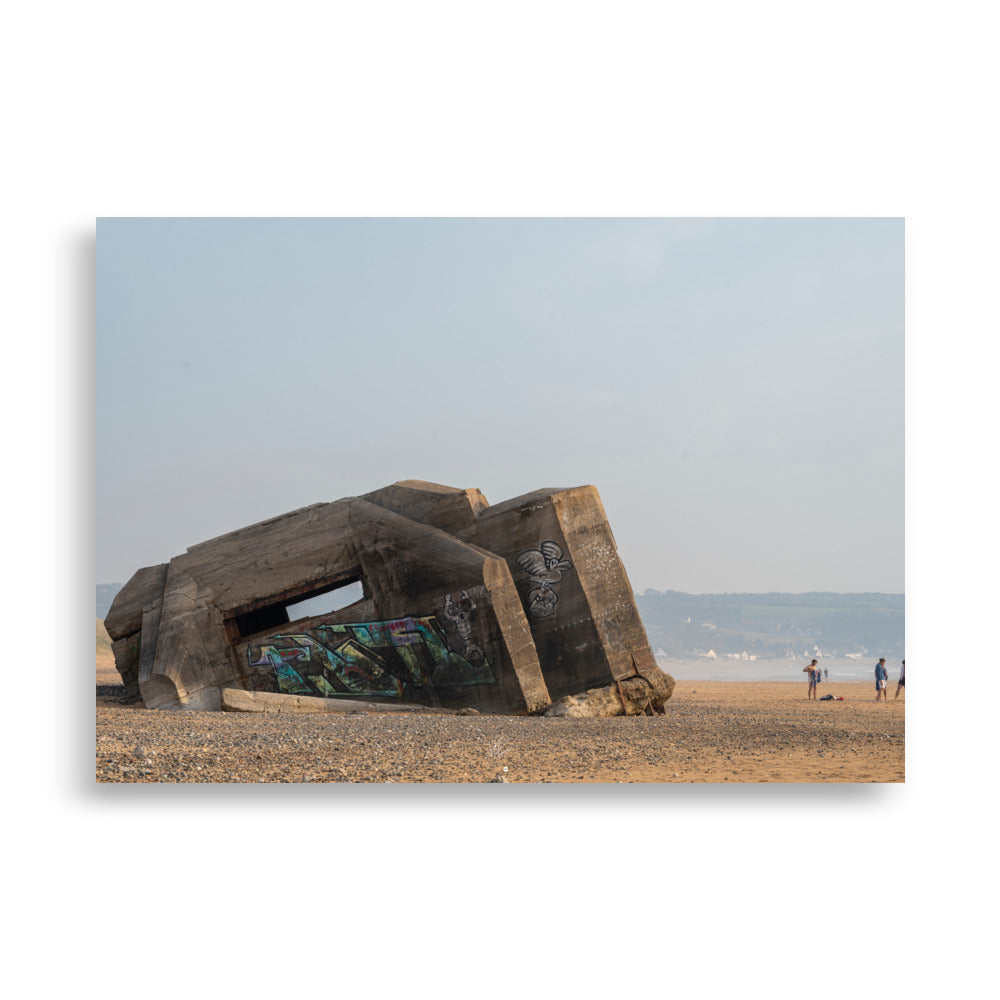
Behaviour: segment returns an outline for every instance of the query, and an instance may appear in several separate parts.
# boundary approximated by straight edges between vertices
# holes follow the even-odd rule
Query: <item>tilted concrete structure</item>
[[[125,687],[152,708],[219,709],[226,688],[458,708],[505,714],[539,714],[559,699],[599,688],[609,689],[591,704],[619,704],[623,713],[661,710],[674,682],[657,668],[596,488],[544,489],[491,507],[479,491],[406,480],[364,496],[316,504],[195,545],[166,564],[140,569],[119,593],[104,621]],[[345,608],[290,622],[288,606],[360,580],[363,597]]]

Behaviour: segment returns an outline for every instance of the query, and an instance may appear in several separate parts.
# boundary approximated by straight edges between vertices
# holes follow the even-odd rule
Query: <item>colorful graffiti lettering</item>
[[[246,648],[249,667],[271,669],[281,693],[315,695],[329,697],[376,696],[419,700],[442,688],[496,682],[484,655],[474,662],[448,649],[443,631],[434,616],[367,623],[324,625],[293,634],[277,634],[260,643],[252,643]]]
[[[573,568],[571,563],[563,558],[563,550],[555,541],[547,540],[541,543],[538,548],[524,551],[517,556],[517,564],[528,576],[533,587],[528,593],[528,612],[534,619],[554,616],[559,598],[554,585],[560,582],[567,571]]]

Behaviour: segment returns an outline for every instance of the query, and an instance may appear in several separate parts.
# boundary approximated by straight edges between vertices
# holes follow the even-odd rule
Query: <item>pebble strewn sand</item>
[[[904,780],[904,699],[876,704],[872,683],[830,684],[825,692],[844,696],[844,702],[807,701],[805,683],[680,681],[662,716],[600,719],[565,719],[422,715],[258,715],[226,713],[148,711],[140,705],[120,705],[110,675],[98,670],[96,773],[97,782],[700,782],[900,782]]]

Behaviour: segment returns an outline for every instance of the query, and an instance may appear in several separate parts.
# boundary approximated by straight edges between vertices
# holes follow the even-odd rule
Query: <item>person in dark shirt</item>
[[[901,690],[903,690],[905,686],[905,660],[902,660],[897,688],[894,697],[894,701],[899,695]]]

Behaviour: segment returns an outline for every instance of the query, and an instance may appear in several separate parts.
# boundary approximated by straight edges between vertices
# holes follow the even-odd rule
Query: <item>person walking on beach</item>
[[[810,665],[804,668],[803,671],[808,673],[808,688],[807,699],[816,699],[817,691],[817,686],[819,682],[820,670],[817,665],[818,661],[814,658]]]
[[[882,700],[887,701],[887,695],[886,686],[888,674],[885,665],[885,658],[880,658],[875,668],[876,694],[876,701]]]
[[[823,673],[823,677],[824,681],[828,681],[828,669],[824,667]]]
[[[904,689],[905,685],[905,659],[901,663],[901,667],[896,691],[894,697],[894,701],[899,695],[900,691]]]

